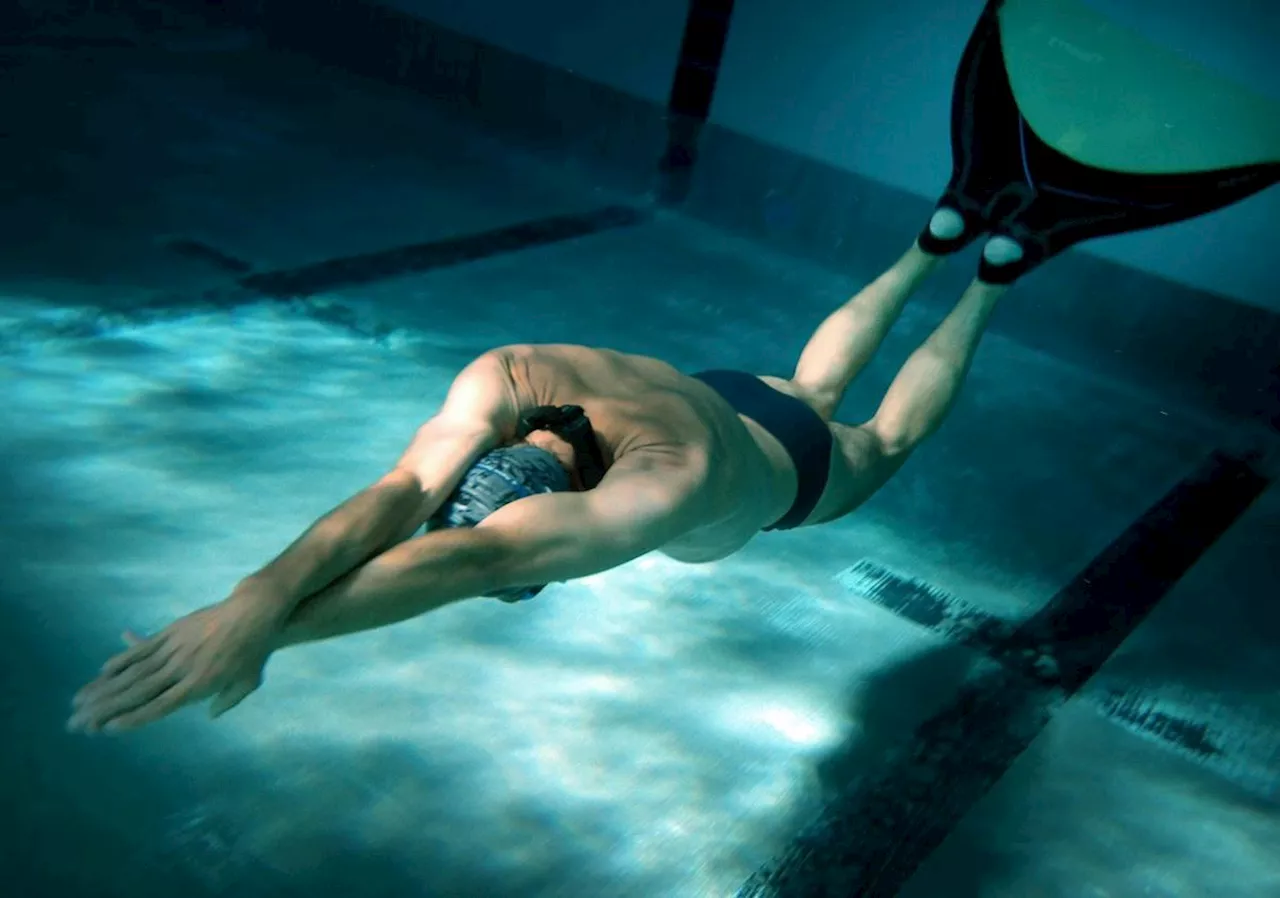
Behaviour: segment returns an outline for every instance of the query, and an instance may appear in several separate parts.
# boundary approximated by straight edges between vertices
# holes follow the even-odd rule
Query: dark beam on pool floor
[[[837,575],[836,580],[858,599],[869,601],[946,639],[950,643],[966,646],[1012,670],[1019,670],[1033,679],[1052,676],[1058,662],[1041,647],[1020,645],[1016,642],[1017,626],[916,578],[901,575],[872,561],[863,560]],[[1229,753],[1219,744],[1227,741],[1207,724],[1161,708],[1158,699],[1114,688],[1092,698],[1096,711],[1123,727],[1202,759],[1223,757]]]
[[[879,774],[857,781],[830,802],[774,861],[753,875],[738,893],[738,898],[809,896],[888,898],[900,890],[968,812],[1004,774],[1052,719],[1053,713],[1095,673],[1170,590],[1270,484],[1255,458],[1215,452],[1124,532],[1036,614],[997,643],[984,634],[965,641],[996,659],[981,662],[945,708],[923,723],[895,762]],[[968,608],[944,608],[936,591],[886,586],[876,600],[935,625],[968,619]]]
[[[310,296],[336,289],[364,285],[467,263],[643,223],[650,219],[646,211],[619,204],[580,214],[548,217],[479,233],[392,248],[375,252],[331,259],[301,267],[246,275],[237,281],[241,287],[269,297],[284,299]]]

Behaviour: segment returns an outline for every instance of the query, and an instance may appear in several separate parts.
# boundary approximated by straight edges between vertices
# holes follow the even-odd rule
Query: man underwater
[[[394,624],[468,597],[527,600],[547,584],[603,572],[654,550],[691,564],[721,559],[741,549],[759,531],[829,523],[853,511],[881,487],[943,420],[955,401],[990,315],[1007,286],[974,281],[948,316],[903,365],[871,419],[855,426],[831,420],[849,383],[866,367],[918,284],[942,261],[915,244],[888,270],[824,320],[806,344],[790,379],[719,370],[685,375],[658,359],[575,345],[512,345],[486,352],[458,373],[439,412],[421,426],[398,462],[383,477],[320,519],[278,557],[239,583],[225,600],[184,617],[150,639],[125,634],[132,646],[106,663],[97,678],[76,694],[69,730],[89,732],[134,729],[208,697],[215,717],[236,705],[260,685],[268,657],[281,647]]]
[[[1111,46],[1117,30],[1099,27],[1087,8],[1076,3],[1046,29],[1043,3],[988,0],[968,41],[952,87],[952,175],[928,225],[897,263],[827,318],[808,341],[790,379],[716,370],[687,376],[659,360],[578,346],[508,346],[484,354],[458,374],[440,411],[422,426],[399,462],[381,479],[318,521],[278,558],[240,583],[224,601],[189,615],[116,656],[75,698],[71,730],[136,728],[207,697],[220,714],[257,689],[269,654],[284,646],[392,624],[470,596],[528,599],[544,584],[596,574],[654,550],[686,563],[718,560],[742,548],[758,531],[822,524],[850,513],[881,487],[945,418],[956,398],[993,309],[1011,283],[1080,241],[1182,221],[1236,202],[1280,181],[1280,161],[1267,114],[1252,100],[1231,106],[1238,128],[1225,128],[1221,104],[1188,111],[1168,102],[1168,82],[1184,83],[1192,69],[1160,52]],[[852,426],[830,420],[849,384],[866,366],[912,293],[940,262],[986,233],[978,274],[951,313],[904,364],[871,420]],[[1161,165],[1144,173],[1128,163],[1140,141],[1168,149],[1171,117],[1177,116],[1195,152],[1209,127],[1237,137],[1182,168]],[[1036,107],[1056,145],[1031,127],[1010,79],[1005,43],[1018,49],[1022,84],[1078,82],[1086,88]],[[1099,60],[1126,60],[1140,51],[1143,65],[1123,64],[1125,102],[1094,116],[1098,97],[1119,89]],[[1068,154],[1075,145],[1118,147],[1125,170],[1110,170]],[[1187,97],[1226,96],[1221,83],[1205,74]],[[1136,99],[1165,111],[1155,118],[1128,114]],[[1071,42],[1103,41],[1098,51],[1082,57]],[[1150,120],[1163,123],[1155,134],[1137,134]],[[1077,125],[1087,120],[1095,132],[1085,142]]]

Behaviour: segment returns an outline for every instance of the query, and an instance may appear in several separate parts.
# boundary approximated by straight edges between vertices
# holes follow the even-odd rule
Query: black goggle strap
[[[604,460],[589,420],[580,406],[567,405],[563,406],[539,406],[522,415],[519,436],[524,437],[534,430],[548,430],[570,443],[574,450],[580,479],[585,489],[592,489],[602,481],[605,471]]]

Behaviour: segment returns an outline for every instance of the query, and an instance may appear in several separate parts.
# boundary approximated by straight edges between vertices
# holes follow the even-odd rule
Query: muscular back
[[[510,346],[503,349],[520,409],[544,405],[580,404],[591,420],[609,464],[631,452],[651,453],[686,462],[703,472],[697,481],[698,501],[705,510],[704,521],[695,530],[663,551],[687,561],[708,560],[736,550],[770,520],[787,488],[785,484],[775,484],[774,469],[741,419],[717,393],[660,360],[608,350],[563,344]]]

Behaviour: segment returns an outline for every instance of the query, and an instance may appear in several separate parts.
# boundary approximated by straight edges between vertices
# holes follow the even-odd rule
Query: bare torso
[[[557,344],[507,347],[514,390],[521,409],[544,405],[580,404],[591,421],[608,464],[632,451],[656,451],[709,459],[695,487],[697,507],[704,510],[699,523],[681,537],[661,548],[670,557],[690,563],[720,559],[742,548],[759,530],[782,517],[794,501],[798,484],[795,467],[780,442],[752,420],[739,415],[711,388],[658,359],[581,346]],[[849,478],[840,451],[834,451],[827,492],[811,516],[812,522],[827,518]],[[770,385],[789,393],[789,382],[775,378],[764,378]]]

